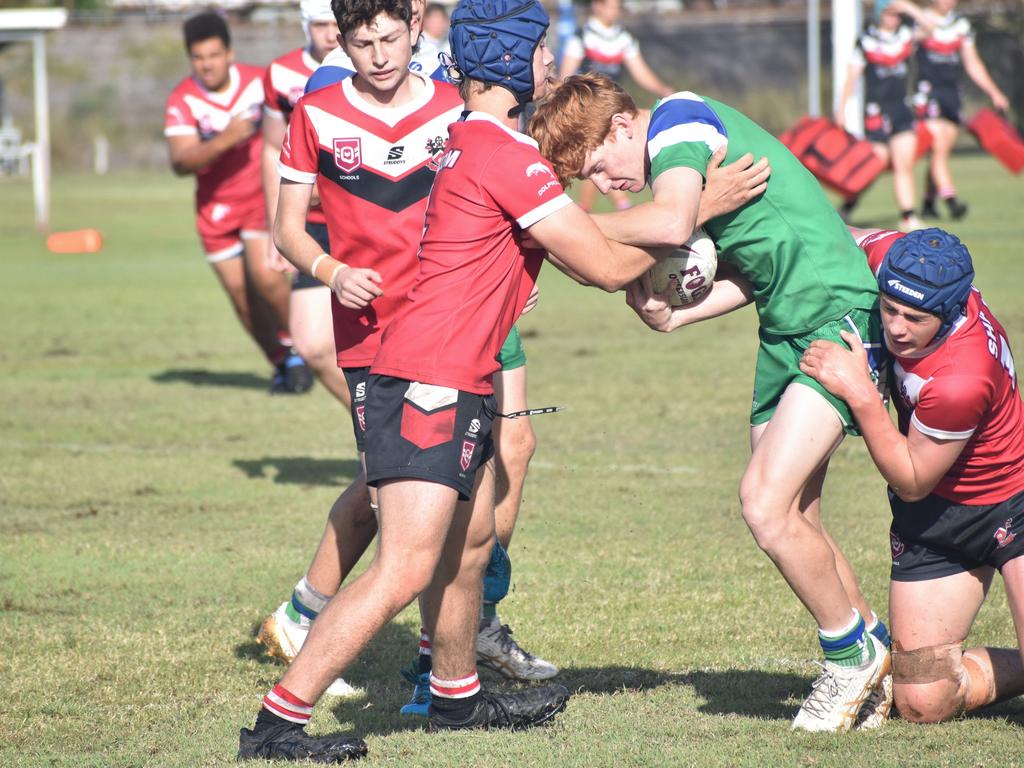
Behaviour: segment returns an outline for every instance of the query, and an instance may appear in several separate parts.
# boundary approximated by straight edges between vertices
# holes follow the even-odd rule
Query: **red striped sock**
[[[423,674],[431,671],[432,662],[430,637],[425,628],[421,628],[417,665],[417,670],[418,674]]]
[[[430,677],[431,694],[434,698],[453,700],[459,700],[468,698],[477,694],[481,688],[478,675],[475,670],[471,676],[455,680],[444,680],[437,677],[432,673]]]
[[[300,725],[308,724],[313,711],[313,705],[294,695],[278,683],[264,698],[262,704],[264,709],[278,717]]]

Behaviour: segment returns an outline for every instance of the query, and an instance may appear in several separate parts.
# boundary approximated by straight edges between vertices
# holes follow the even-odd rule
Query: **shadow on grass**
[[[233,465],[244,473],[247,478],[254,479],[273,477],[275,483],[286,484],[339,486],[346,485],[358,476],[361,470],[360,461],[353,459],[346,460],[305,457],[265,457],[257,460],[234,460]],[[274,470],[273,474],[267,473],[270,469]]]
[[[203,369],[169,369],[151,376],[151,380],[156,383],[185,383],[200,387],[224,387],[267,390],[270,385],[270,379],[246,372],[220,372]]]
[[[761,719],[789,721],[796,712],[791,699],[805,696],[812,680],[807,676],[745,670],[674,673],[648,669],[616,666],[566,669],[551,682],[565,685],[576,694],[614,695],[625,692],[634,693],[663,686],[683,686],[692,688],[703,702],[696,708],[703,713],[717,715],[731,714]],[[361,735],[386,735],[395,732],[422,728],[424,721],[420,718],[399,715],[398,709],[410,699],[411,687],[400,678],[398,668],[412,660],[417,637],[405,628],[391,628],[368,649],[360,663],[346,674],[347,681],[365,688],[367,697],[353,700],[325,699],[343,731]],[[523,685],[508,682],[486,670],[480,670],[483,681],[488,689],[509,692],[522,689]]]

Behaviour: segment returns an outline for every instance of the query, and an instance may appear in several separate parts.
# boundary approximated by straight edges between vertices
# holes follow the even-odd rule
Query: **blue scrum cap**
[[[548,14],[537,0],[461,0],[452,14],[449,40],[454,64],[460,76],[504,87],[514,94],[519,105],[523,105],[532,100],[535,87],[533,79],[533,53],[546,33],[549,23]]]
[[[942,322],[937,337],[942,337],[963,313],[970,293],[974,274],[972,259],[967,249],[958,238],[938,228],[930,228],[912,232],[894,242],[883,260],[877,276],[880,291],[898,301],[938,316]]]

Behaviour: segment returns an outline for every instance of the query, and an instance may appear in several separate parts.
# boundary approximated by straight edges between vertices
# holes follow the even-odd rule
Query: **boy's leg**
[[[882,682],[889,669],[888,650],[865,630],[865,622],[853,605],[840,576],[831,542],[820,529],[820,520],[809,520],[803,512],[815,506],[820,489],[814,487],[815,477],[842,438],[842,424],[833,406],[811,387],[795,381],[787,386],[767,426],[752,428],[753,455],[741,483],[742,514],[760,547],[770,556],[795,593],[817,620],[820,641],[826,657],[826,665],[794,721],[794,729],[844,731],[852,727],[864,702]]]
[[[379,487],[380,511],[380,535],[377,553],[368,569],[336,594],[317,618],[301,651],[289,667],[280,684],[304,701],[316,702],[329,685],[358,655],[383,626],[414,599],[430,584],[454,515],[458,494],[454,488],[428,481],[403,479],[382,482]]]
[[[890,585],[890,618],[893,637],[893,667],[895,703],[904,719],[915,722],[937,722],[953,718],[965,710],[968,690],[981,688],[985,674],[971,674],[971,664],[965,664],[961,647],[971,628],[989,587],[994,571],[990,566],[983,567],[944,577],[919,581],[892,581]]]
[[[342,370],[338,368],[331,312],[331,291],[323,285],[292,290],[290,301],[289,322],[295,350],[306,362],[318,379],[347,410],[351,405],[349,391]]]
[[[836,630],[848,624],[853,608],[839,577],[831,547],[817,528],[800,513],[798,502],[815,473],[842,439],[842,425],[832,408],[816,391],[795,382],[787,388],[767,427],[752,429],[753,454],[741,481],[740,494],[744,518],[759,545],[769,556],[823,630]]]

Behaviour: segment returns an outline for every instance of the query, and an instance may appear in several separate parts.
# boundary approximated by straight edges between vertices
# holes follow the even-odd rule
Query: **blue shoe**
[[[430,673],[427,672],[415,675],[414,681],[411,675],[406,676],[404,669],[403,676],[405,676],[415,685],[412,697],[409,703],[401,707],[400,714],[405,715],[416,715],[424,718],[428,716],[432,697],[430,687]]]

